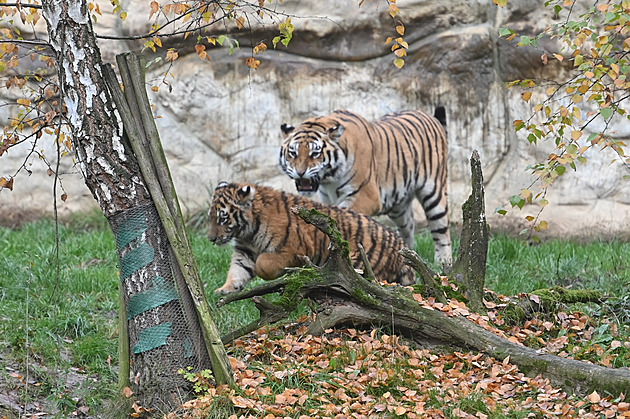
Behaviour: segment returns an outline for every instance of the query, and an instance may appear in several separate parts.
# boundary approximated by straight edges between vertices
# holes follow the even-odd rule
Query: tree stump
[[[461,236],[457,259],[453,267],[452,273],[455,279],[464,286],[463,293],[468,299],[468,306],[477,313],[486,312],[483,302],[488,244],[488,227],[486,222],[483,177],[479,155],[475,149],[472,154],[470,162],[471,166],[471,179],[472,191],[467,201],[462,205],[463,219]]]

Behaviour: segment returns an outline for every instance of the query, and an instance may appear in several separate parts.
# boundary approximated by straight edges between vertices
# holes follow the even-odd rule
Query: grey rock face
[[[419,108],[431,113],[438,104],[447,108],[451,219],[456,222],[461,218],[461,207],[470,192],[469,160],[473,150],[479,151],[486,181],[486,208],[491,227],[521,228],[526,214],[537,214],[538,208],[515,211],[506,216],[494,215],[494,209],[508,202],[509,197],[530,186],[534,179],[526,168],[531,163],[543,161],[553,149],[553,144],[530,146],[522,132],[514,133],[512,121],[529,118],[534,112],[521,98],[521,90],[504,88],[504,83],[516,79],[539,77],[562,80],[569,69],[554,60],[543,66],[538,49],[519,48],[497,36],[500,27],[511,27],[525,33],[536,34],[552,21],[549,12],[537,1],[513,1],[503,10],[486,1],[411,0],[399,3],[406,28],[405,41],[410,44],[405,66],[400,70],[393,66],[393,56],[384,39],[396,33],[384,3],[367,1],[359,8],[353,1],[331,7],[331,2],[320,0],[307,1],[286,0],[280,4],[293,18],[296,29],[291,45],[273,50],[270,39],[277,34],[271,25],[258,28],[253,36],[232,34],[240,40],[241,48],[230,55],[227,48],[209,49],[210,61],[201,61],[189,47],[171,67],[161,63],[150,65],[146,79],[169,82],[150,94],[177,189],[185,209],[192,211],[207,207],[213,187],[221,180],[259,182],[294,192],[294,185],[278,168],[277,157],[282,140],[281,123],[296,125],[307,118],[345,108],[373,120],[389,112]],[[615,157],[612,153],[588,152],[589,164],[559,180],[546,196],[552,203],[543,213],[552,234],[606,235],[627,233],[630,214],[628,182],[623,180],[626,168],[610,163]],[[0,191],[0,209],[7,211],[30,209],[49,213],[51,208],[51,178],[46,175],[46,168],[32,156],[31,177],[19,176],[13,192]],[[64,159],[62,178],[69,200],[60,204],[62,213],[81,210],[96,205],[69,159]],[[146,31],[146,6],[129,2],[130,26],[105,15],[97,31],[124,34]],[[250,55],[249,40],[264,38],[270,49],[259,57],[262,66],[253,71],[244,65]],[[0,176],[11,175],[24,160],[18,149],[0,159]],[[105,59],[113,62],[116,53],[139,45],[102,41]],[[628,125],[615,127],[620,140],[630,136]],[[51,141],[41,143],[47,154],[53,156]],[[417,207],[418,221],[422,223],[422,210]]]

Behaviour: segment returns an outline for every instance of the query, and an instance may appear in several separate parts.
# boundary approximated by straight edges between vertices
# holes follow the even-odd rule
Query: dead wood
[[[582,290],[573,290],[560,287],[554,287],[552,288],[535,290],[530,293],[511,298],[509,302],[501,311],[502,317],[511,324],[522,324],[526,321],[536,317],[544,317],[557,312],[568,304],[583,303],[602,303],[606,298],[602,292],[595,290],[588,289]]]
[[[317,304],[315,318],[307,332],[313,334],[321,333],[326,329],[350,325],[354,327],[386,327],[392,332],[412,339],[421,345],[446,347],[483,352],[500,360],[508,358],[524,373],[531,376],[542,374],[566,390],[584,394],[594,391],[616,395],[630,392],[630,372],[626,369],[613,369],[552,355],[509,341],[461,316],[449,317],[442,312],[421,306],[414,298],[410,288],[398,286],[384,286],[367,280],[354,271],[350,262],[347,243],[343,241],[329,218],[312,210],[297,209],[301,217],[319,228],[331,237],[333,251],[327,262],[321,267],[312,266],[277,280],[225,298],[222,303],[278,291],[282,291],[282,297],[275,303],[266,302],[260,313],[276,313],[278,316],[266,315],[260,316],[264,322],[284,318],[305,298]],[[263,323],[257,322],[259,328]]]
[[[475,149],[472,154],[470,162],[471,168],[471,180],[472,192],[466,202],[462,205],[463,221],[457,260],[453,266],[452,274],[457,281],[463,285],[463,293],[468,299],[468,306],[478,314],[486,311],[483,302],[488,244],[489,236],[485,213],[485,206],[483,176],[479,155]]]

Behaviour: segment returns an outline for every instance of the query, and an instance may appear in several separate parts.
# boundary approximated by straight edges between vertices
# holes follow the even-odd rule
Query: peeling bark
[[[123,140],[121,123],[116,113],[109,93],[103,81],[103,65],[101,56],[91,24],[86,1],[54,0],[45,0],[43,4],[43,16],[48,25],[49,42],[55,54],[61,92],[66,109],[66,114],[72,134],[72,140],[79,167],[92,194],[107,217],[127,209],[150,202],[150,196],[144,183],[139,174],[139,168],[128,146]]]

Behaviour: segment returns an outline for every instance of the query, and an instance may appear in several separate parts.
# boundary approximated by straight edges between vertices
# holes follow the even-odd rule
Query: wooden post
[[[189,300],[194,305],[217,384],[227,384],[234,387],[233,373],[217,327],[212,318],[210,307],[204,295],[202,281],[185,231],[183,219],[164,153],[159,138],[144,85],[145,76],[142,61],[135,53],[126,53],[117,56],[117,61],[125,89],[124,96],[112,68],[107,65],[105,77],[122,119],[129,140],[138,160],[144,178],[156,206],[171,246],[175,264],[174,275],[183,279],[185,286],[180,291],[187,290],[189,293],[182,292],[184,300]]]

